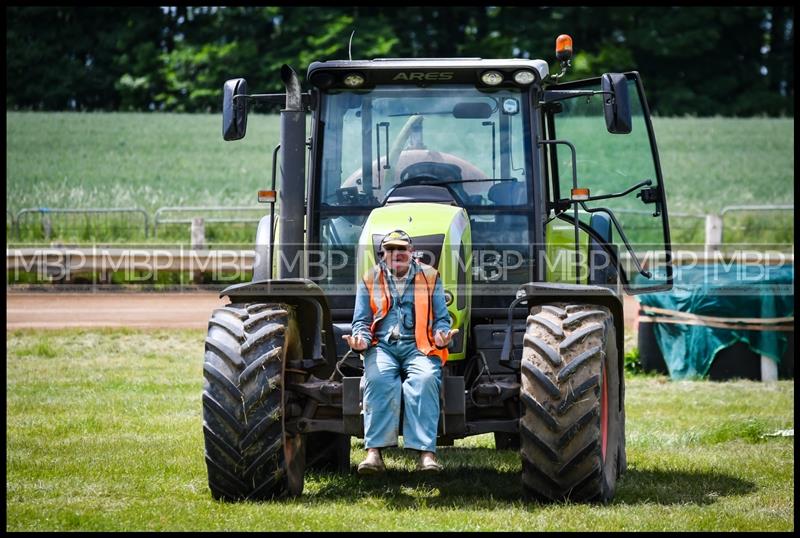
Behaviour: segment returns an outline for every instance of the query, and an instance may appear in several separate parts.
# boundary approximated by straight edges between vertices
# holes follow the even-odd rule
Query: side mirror
[[[602,75],[601,83],[603,94],[603,104],[607,129],[610,133],[617,134],[627,134],[631,132],[632,128],[631,114],[629,96],[626,76],[621,73],[607,73]]]
[[[242,78],[228,80],[224,83],[223,92],[223,124],[222,128],[224,140],[229,141],[241,139],[245,136],[247,119],[247,98],[243,96],[247,94],[247,85],[246,80]],[[238,95],[241,97],[233,98]]]

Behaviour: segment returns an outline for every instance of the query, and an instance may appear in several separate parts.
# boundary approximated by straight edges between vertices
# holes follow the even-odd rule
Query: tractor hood
[[[465,241],[469,247],[470,237],[469,220],[465,210],[459,207],[437,203],[423,203],[413,203],[391,204],[372,211],[363,229],[359,242],[358,261],[359,275],[374,265],[380,258],[379,245],[385,234],[400,229],[406,232],[412,239],[417,260],[437,268],[444,278],[451,268],[458,263],[459,249]]]
[[[469,310],[471,303],[471,236],[469,219],[465,210],[459,207],[442,203],[412,202],[391,204],[373,210],[363,228],[358,247],[357,274],[362,275],[380,259],[379,243],[387,233],[400,229],[406,232],[412,239],[415,259],[436,268],[439,272],[448,302],[448,309],[455,328],[464,329],[469,319]],[[460,338],[449,347],[451,354],[447,361],[465,358],[464,340]]]

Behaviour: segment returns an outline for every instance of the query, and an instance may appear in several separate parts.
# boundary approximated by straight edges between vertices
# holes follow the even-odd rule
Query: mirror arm
[[[232,97],[235,102],[239,98],[244,98],[255,101],[276,104],[285,104],[286,94],[284,93],[280,93],[276,94],[237,94]],[[306,106],[310,104],[312,99],[310,92],[301,94],[301,103]]]
[[[634,185],[628,189],[622,192],[604,195],[595,196],[591,196],[584,201],[593,201],[620,197],[624,196],[637,189],[641,187],[646,186],[652,185],[652,180],[648,179],[640,182]]]
[[[652,278],[652,273],[643,269],[637,255],[633,250],[621,226],[612,211],[606,208],[597,208],[591,209],[586,206],[584,201],[581,201],[580,204],[586,213],[603,212],[608,214],[615,226],[626,248],[630,254],[633,261],[639,273],[648,278]]]
[[[546,90],[544,93],[544,100],[539,103],[544,104],[552,102],[559,101],[576,97],[587,96],[591,96],[601,94],[606,94],[610,95],[613,93],[600,90]]]

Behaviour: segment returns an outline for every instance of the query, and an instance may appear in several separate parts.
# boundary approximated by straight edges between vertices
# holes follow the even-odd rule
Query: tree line
[[[793,116],[794,88],[793,68],[794,12],[791,6],[685,7],[438,7],[286,7],[150,7],[7,7],[7,110],[38,110],[218,112],[221,107],[221,88],[225,79],[244,76],[252,93],[283,92],[278,71],[283,63],[293,66],[303,81],[307,65],[316,60],[417,57],[541,58],[557,71],[554,47],[556,35],[571,34],[575,49],[573,68],[565,80],[585,78],[606,72],[636,70],[641,73],[652,110],[659,115]]]

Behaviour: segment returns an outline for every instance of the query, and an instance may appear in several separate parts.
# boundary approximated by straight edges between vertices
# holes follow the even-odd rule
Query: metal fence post
[[[760,355],[761,365],[761,382],[773,382],[777,381],[778,377],[778,372],[777,363],[769,357],[764,355]]]
[[[204,219],[201,217],[192,217],[190,228],[191,242],[191,250],[201,250],[205,248],[205,236]],[[196,284],[202,284],[203,280],[203,270],[196,272],[191,268],[189,274],[190,281]]]
[[[51,238],[52,228],[52,224],[47,209],[41,209],[42,217],[42,222],[44,237],[45,240],[49,240]]]
[[[723,224],[721,216],[714,214],[706,214],[705,235],[705,253],[710,254],[719,251],[722,241]]]
[[[191,239],[191,248],[194,250],[199,250],[205,248],[205,236],[204,219],[201,217],[193,217],[191,223],[190,229]]]
[[[14,214],[9,210],[7,210],[7,216],[10,217],[10,224],[7,228],[7,234],[11,233],[10,234],[10,238],[14,238],[16,233],[16,220]]]

